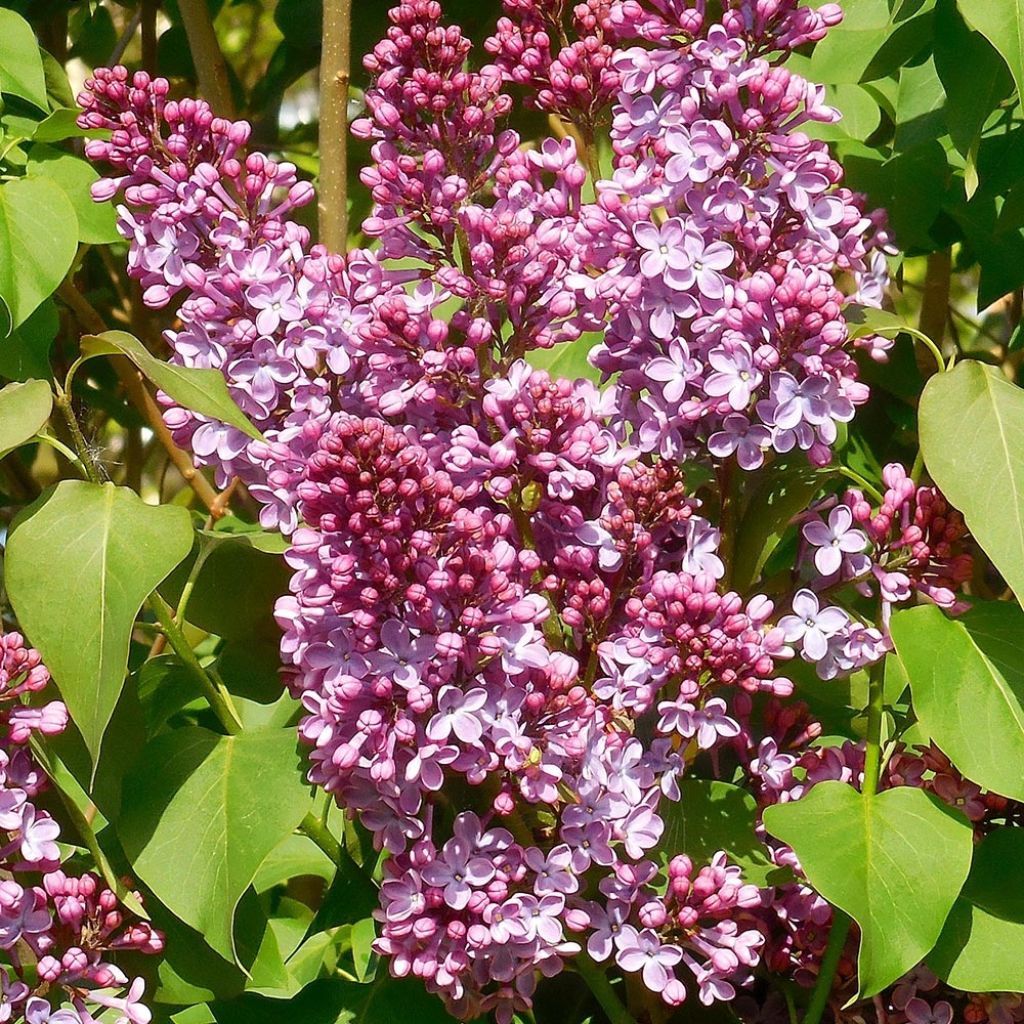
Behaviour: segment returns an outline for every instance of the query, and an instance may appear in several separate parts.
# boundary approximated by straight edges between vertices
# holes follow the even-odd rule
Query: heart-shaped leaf
[[[767,808],[763,815],[766,830],[793,848],[810,883],[823,897],[849,914],[860,925],[859,998],[876,995],[922,960],[933,948],[970,869],[974,833],[967,819],[922,790],[907,787],[892,789],[868,798],[844,783],[829,781],[818,784],[800,800]]]
[[[952,372],[934,375],[925,387],[920,406],[920,440],[928,471],[951,503],[962,512],[972,533],[1020,599],[1024,598],[1024,391],[1007,381],[995,368],[970,360],[960,363]]]
[[[923,606],[898,612],[893,618],[891,628],[898,655],[910,682],[916,715],[929,736],[969,779],[999,794],[1020,800],[1024,799],[1024,667],[1024,612],[1017,603],[979,603],[958,619],[950,619],[934,606]]]
[[[121,354],[129,358],[149,380],[183,407],[235,427],[257,440],[262,437],[231,397],[222,373],[218,370],[182,367],[162,361],[149,353],[137,338],[123,331],[109,331],[99,335],[84,336],[82,340],[82,353],[88,356]]]
[[[970,876],[946,924],[935,950],[929,958],[929,965],[954,988],[971,992],[1019,992],[1024,991],[1024,897],[1024,829],[1008,827],[990,833],[976,850]]]
[[[76,254],[78,238],[78,223],[74,208],[59,185],[45,177],[30,175],[0,184],[0,297],[9,309],[15,329],[60,285]]]
[[[25,383],[11,383],[0,390],[0,458],[32,438],[48,420],[52,407],[52,392],[46,381],[32,380]]]
[[[179,507],[149,505],[127,488],[65,480],[47,491],[17,518],[9,539],[5,562],[6,587],[20,624],[48,665],[95,764],[104,732],[120,696],[125,677],[132,626],[143,603],[160,581],[188,554],[192,544],[192,526],[187,511]]]
[[[122,812],[116,829],[134,870],[171,912],[202,934],[209,945],[228,959],[236,959],[232,927],[237,905],[265,859],[302,820],[312,803],[296,754],[296,737],[293,730],[262,730],[224,737],[198,727],[185,727],[157,737],[141,752],[138,770],[125,779]],[[159,771],[140,769],[159,765]]]

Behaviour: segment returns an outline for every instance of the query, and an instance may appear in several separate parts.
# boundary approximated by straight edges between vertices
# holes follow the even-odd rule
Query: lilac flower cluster
[[[28,706],[22,700],[45,689],[51,679],[37,651],[26,646],[20,633],[0,634],[0,799],[0,864],[4,875],[0,889],[0,1021],[26,1020],[29,1024],[91,1024],[95,1019],[90,1013],[113,1009],[117,1024],[148,1024],[152,1015],[141,1002],[144,984],[140,977],[131,982],[108,957],[125,949],[157,954],[163,949],[163,938],[146,923],[127,920],[116,895],[93,875],[70,876],[61,871],[60,825],[34,802],[47,785],[47,777],[26,747],[31,735],[52,736],[61,733],[69,722],[65,706],[58,701]]]
[[[362,179],[375,203],[363,229],[377,247],[340,256],[317,247],[287,215],[312,195],[290,166],[241,152],[249,129],[217,119],[202,102],[169,100],[165,81],[98,70],[83,96],[83,126],[112,129],[88,151],[118,170],[96,188],[100,198],[124,191],[121,226],[130,243],[130,268],[156,307],[179,295],[182,329],[167,334],[178,363],[221,368],[236,399],[266,436],[257,442],[172,405],[165,414],[177,437],[226,481],[238,474],[262,506],[261,522],[290,536],[291,592],[277,603],[287,683],[306,711],[299,730],[312,749],[310,778],[357,816],[386,852],[377,945],[396,975],[417,975],[463,1019],[491,1011],[502,1024],[530,1006],[537,980],[589,959],[633,975],[652,1004],[735,999],[751,988],[759,964],[813,981],[831,912],[804,884],[757,889],[723,853],[697,865],[672,844],[686,775],[744,779],[761,805],[796,797],[801,757],[820,731],[778,665],[798,652],[829,678],[883,658],[888,636],[827,601],[835,587],[873,583],[885,607],[917,590],[948,606],[968,567],[956,548],[964,528],[933,489],[917,489],[893,466],[879,511],[854,491],[802,521],[805,584],[777,611],[769,598],[731,591],[721,512],[730,475],[792,452],[826,463],[839,428],[868,396],[857,377],[839,280],[853,281],[861,301],[878,301],[884,229],[841,184],[841,167],[800,129],[835,117],[818,89],[780,66],[785,52],[819,39],[840,18],[837,6],[799,7],[795,0],[731,0],[715,23],[700,0],[504,0],[505,16],[484,48],[494,62],[474,70],[470,43],[433,0],[408,0],[390,11],[391,29],[365,61],[373,79],[353,132],[373,145]],[[605,386],[559,378],[529,364],[534,353],[583,340],[590,331],[602,335],[591,355]],[[503,123],[518,89],[559,133],[531,147]],[[612,117],[612,152],[600,154],[595,127]],[[703,504],[692,481],[704,473],[720,485]],[[775,850],[780,866],[798,869],[789,852]]]

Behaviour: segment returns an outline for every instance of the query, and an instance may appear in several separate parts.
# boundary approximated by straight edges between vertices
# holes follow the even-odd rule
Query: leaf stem
[[[321,819],[310,811],[298,826],[297,831],[308,838],[342,870],[356,872],[376,888],[376,884],[364,867],[357,863],[349,852],[327,828]]]
[[[621,1002],[603,968],[590,958],[586,952],[581,952],[573,961],[576,971],[586,983],[597,1000],[611,1024],[636,1024],[635,1019]]]
[[[350,81],[352,0],[330,0],[324,3],[321,62],[320,67],[320,110],[319,133],[320,166],[318,207],[321,242],[332,252],[344,253],[347,247],[348,227],[348,108]]]
[[[228,735],[238,735],[244,728],[230,695],[222,684],[216,681],[211,673],[204,669],[179,627],[175,624],[172,609],[155,590],[149,598],[149,603],[171,647],[202,689],[203,693]]]
[[[88,469],[86,463],[84,463],[74,451],[58,439],[50,435],[41,433],[34,436],[33,440],[37,442],[46,444],[61,454],[74,466],[80,471],[84,478],[89,479]]]
[[[206,0],[179,0],[178,6],[181,14],[198,78],[200,89],[216,116],[234,119],[236,114],[227,65],[216,35]]]
[[[833,918],[826,949],[811,998],[804,1016],[803,1024],[819,1024],[831,991],[852,922],[850,917],[837,908],[833,906]]]

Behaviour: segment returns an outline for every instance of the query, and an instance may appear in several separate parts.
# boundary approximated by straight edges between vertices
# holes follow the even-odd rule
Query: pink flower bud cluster
[[[92,1024],[94,1014],[111,1007],[123,1014],[119,1019],[134,1024],[148,1024],[152,1017],[141,1001],[144,985],[141,977],[132,981],[108,958],[123,949],[157,954],[163,949],[163,937],[146,923],[134,922],[122,909],[116,895],[93,875],[69,876],[60,869],[59,824],[33,802],[47,787],[47,777],[25,746],[34,732],[46,737],[61,733],[69,722],[65,706],[58,701],[28,706],[23,699],[44,689],[51,679],[37,651],[26,646],[20,633],[0,634],[0,848],[4,880],[0,882],[0,1019],[61,1024]]]

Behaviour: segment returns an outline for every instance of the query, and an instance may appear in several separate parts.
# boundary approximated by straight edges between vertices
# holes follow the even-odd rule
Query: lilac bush
[[[742,786],[757,809],[797,802],[820,783],[923,790],[967,814],[980,837],[1010,802],[967,780],[931,742],[900,746],[881,770],[868,762],[872,742],[816,747],[824,726],[794,693],[802,662],[828,682],[882,671],[893,609],[922,597],[956,614],[973,571],[964,519],[916,469],[887,465],[883,492],[850,488],[795,511],[799,549],[781,585],[753,589],[736,580],[739,498],[751,474],[831,467],[843,433],[869,395],[855,356],[885,361],[891,338],[851,331],[847,312],[880,306],[892,244],[884,215],[843,184],[843,166],[808,131],[838,121],[823,88],[785,67],[788,54],[820,41],[843,17],[838,4],[802,7],[793,0],[590,0],[576,4],[507,0],[494,34],[477,51],[435,0],[410,0],[392,9],[388,34],[364,60],[372,80],[353,132],[372,153],[361,177],[374,205],[361,227],[372,248],[330,253],[292,216],[315,195],[291,163],[248,151],[249,125],[219,117],[203,100],[173,99],[167,81],[120,67],[96,70],[80,99],[88,157],[108,167],[94,198],[123,197],[117,224],[148,307],[175,310],[166,338],[175,366],[218,370],[262,439],[161,396],[172,437],[227,488],[237,477],[258,504],[260,524],[287,537],[291,586],[276,604],[285,684],[304,710],[298,732],[309,751],[308,777],[368,831],[382,856],[375,948],[396,977],[416,976],[461,1020],[529,1014],[539,979],[578,969],[611,1014],[600,980],[613,965],[650,1021],[689,1001],[733,1003],[744,1015],[759,971],[813,986],[826,958],[833,908],[803,875],[798,853],[755,824],[767,875],[754,882],[727,849],[695,859],[678,844],[691,778]],[[110,944],[159,950],[158,935],[140,924],[125,932],[101,883],[48,874],[42,887],[4,896],[4,933],[32,944],[83,1015],[83,985],[126,986],[127,978],[98,958]],[[878,998],[882,1021],[950,1024],[953,999],[924,964]],[[56,864],[55,836],[10,785],[11,850],[48,869]],[[113,941],[52,955],[54,919],[73,931],[103,909]],[[548,117],[554,134],[533,145],[505,124],[517,102]],[[63,724],[56,709],[10,718],[12,743]],[[150,1020],[134,983],[126,996],[90,995],[136,1024]],[[968,1002],[972,1021],[1022,1019],[1016,996],[978,1016],[981,998]],[[561,355],[587,350],[587,377],[560,376]],[[11,1003],[29,996],[12,980]]]

